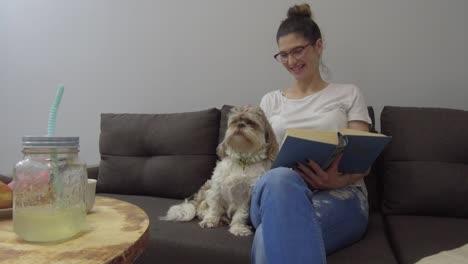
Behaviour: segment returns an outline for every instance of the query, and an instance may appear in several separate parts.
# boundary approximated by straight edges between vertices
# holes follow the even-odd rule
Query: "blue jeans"
[[[252,264],[266,263],[270,264],[275,263],[285,264],[306,263],[314,264],[319,263],[326,263],[326,255],[355,242],[361,238],[367,229],[368,217],[368,200],[359,187],[349,186],[341,189],[328,191],[314,191],[309,189],[302,177],[292,170],[287,168],[277,168],[267,172],[259,178],[253,190],[250,213],[250,217],[253,225],[256,229],[252,251]]]

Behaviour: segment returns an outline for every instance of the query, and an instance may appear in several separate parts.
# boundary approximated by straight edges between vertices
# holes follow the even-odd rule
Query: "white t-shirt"
[[[357,120],[366,122],[371,124],[371,120],[369,116],[366,103],[358,87],[351,84],[339,84],[331,83],[326,87],[318,92],[301,99],[289,99],[279,90],[274,91],[267,94],[261,100],[260,106],[265,113],[271,124],[279,144],[282,142],[286,129],[291,128],[307,128],[321,130],[328,130],[337,131],[343,128],[347,128],[349,121]],[[365,181],[361,180],[354,185],[361,186],[364,192],[367,193],[364,182]]]

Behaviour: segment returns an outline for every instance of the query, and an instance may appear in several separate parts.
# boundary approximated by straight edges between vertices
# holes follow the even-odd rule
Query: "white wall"
[[[99,113],[107,112],[163,113],[198,110],[230,104],[257,104],[263,94],[274,89],[284,88],[292,79],[272,58],[276,50],[275,36],[278,25],[285,15],[288,6],[298,1],[272,0],[200,0],[196,1],[150,0],[131,1],[91,0],[71,1],[49,0],[38,1],[0,0],[0,173],[9,174],[14,163],[21,159],[21,135],[45,135],[49,108],[59,84],[65,84],[65,91],[57,122],[57,135],[78,135],[81,140],[81,156],[90,164],[98,164]],[[355,83],[361,88],[369,105],[375,106],[378,115],[384,105],[426,106],[468,109],[465,79],[468,75],[467,22],[468,0],[403,0],[383,1],[368,0],[340,1],[320,0],[310,1],[318,23],[322,29],[326,45],[324,60],[331,72],[331,81]]]

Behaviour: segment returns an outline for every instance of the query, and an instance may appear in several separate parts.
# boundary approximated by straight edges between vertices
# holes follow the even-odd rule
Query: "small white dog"
[[[196,215],[201,221],[199,226],[211,228],[226,224],[230,224],[229,232],[235,235],[244,236],[253,234],[248,224],[249,206],[252,188],[259,176],[268,170],[278,151],[278,145],[271,126],[264,113],[259,107],[249,107],[233,108],[229,116],[228,125],[224,139],[217,148],[217,153],[220,159],[215,168],[211,179],[204,184],[191,200],[186,199],[184,203],[172,206],[168,211],[166,216],[160,219],[168,221],[191,221]]]

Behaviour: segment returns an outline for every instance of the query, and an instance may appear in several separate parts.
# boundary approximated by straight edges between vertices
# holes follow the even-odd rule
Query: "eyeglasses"
[[[309,43],[303,46],[299,46],[294,48],[288,52],[280,52],[274,55],[274,57],[278,62],[283,63],[287,63],[290,55],[297,60],[302,58],[304,55],[307,47],[311,45],[313,43]]]

